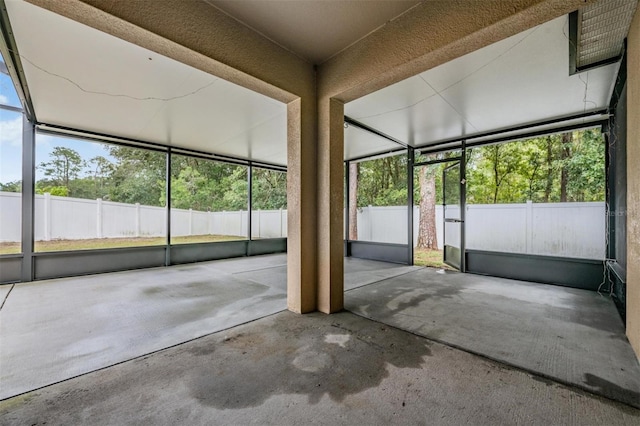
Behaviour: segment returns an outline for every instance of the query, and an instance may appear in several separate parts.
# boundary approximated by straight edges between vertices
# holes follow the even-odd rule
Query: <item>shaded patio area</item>
[[[1,400],[187,342],[217,332],[232,333],[237,326],[286,310],[286,255],[267,255],[161,268],[26,283],[0,287],[4,303],[0,315]],[[354,258],[345,258],[345,307],[352,313],[392,327],[521,369],[538,377],[573,386],[640,408],[640,366],[624,334],[624,327],[610,298],[594,292],[427,268],[407,266]]]
[[[345,309],[359,315],[513,366],[559,382],[575,386],[640,408],[640,365],[625,335],[623,323],[610,297],[589,291],[429,268],[424,268],[417,271],[346,292]]]

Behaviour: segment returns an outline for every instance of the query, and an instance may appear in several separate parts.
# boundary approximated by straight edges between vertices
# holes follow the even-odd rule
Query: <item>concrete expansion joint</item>
[[[428,267],[414,267],[415,269],[395,275],[390,277],[386,277],[376,281],[371,282],[355,288],[347,289],[346,288],[345,293],[375,284],[386,281],[389,281],[406,275],[411,274],[423,269],[425,269]]]
[[[15,284],[11,284],[11,286],[9,290],[5,296],[3,300],[1,305],[0,306],[0,311],[3,308],[10,294],[14,288],[16,284],[14,283]]]

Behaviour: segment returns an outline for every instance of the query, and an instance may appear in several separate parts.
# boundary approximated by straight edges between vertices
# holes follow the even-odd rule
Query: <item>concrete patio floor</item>
[[[277,424],[311,423],[372,424],[399,423],[423,424],[498,423],[573,424],[636,424],[640,419],[640,396],[640,367],[625,337],[621,321],[608,297],[585,291],[349,258],[345,259],[346,308],[351,311],[329,316],[318,314],[299,316],[283,311],[286,307],[286,255],[272,255],[154,269],[0,286],[0,337],[0,424],[97,422],[107,424],[151,422],[162,424],[188,423]]]
[[[286,309],[286,254],[243,258],[151,269],[77,277],[0,286],[0,303],[4,302],[0,314],[0,400],[102,368],[260,318]],[[420,268],[354,259],[345,263],[347,288],[353,288]]]
[[[77,424],[147,424],[164,425],[187,424],[264,425],[335,424],[359,425],[420,424],[454,425],[467,424],[513,424],[638,425],[640,410],[542,379],[503,365],[346,312],[329,316],[321,314],[299,315],[282,312],[243,325],[7,400],[0,402],[1,424]]]
[[[493,359],[560,382],[578,387],[640,408],[640,364],[625,335],[624,325],[612,301],[608,296],[589,291],[429,268],[424,268],[404,275],[348,291],[345,296],[345,308],[354,313],[442,343]]]

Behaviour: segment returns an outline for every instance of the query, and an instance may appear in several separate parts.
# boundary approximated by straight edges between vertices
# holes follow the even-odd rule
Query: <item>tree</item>
[[[22,181],[20,180],[15,180],[17,181],[12,181],[5,183],[0,183],[0,191],[7,192],[13,192],[18,193],[22,192]]]
[[[569,132],[562,134],[561,165],[560,195],[560,202],[567,202],[567,188],[569,177],[568,161],[571,157],[571,146],[573,139],[573,134]]]
[[[189,166],[185,166],[179,173],[178,177],[172,177],[171,190],[171,207],[181,209],[191,209],[203,211],[209,210],[211,206],[206,198],[204,189],[207,183],[207,179],[201,175],[199,171]]]
[[[364,207],[369,205],[384,206],[405,205],[407,202],[407,182],[406,175],[407,159],[405,155],[398,155],[388,157],[380,158],[359,163],[358,192],[358,207]]]
[[[108,198],[108,188],[111,181],[111,176],[115,169],[113,164],[103,156],[96,156],[89,161],[92,167],[92,176],[94,183],[94,196],[91,198]]]
[[[468,151],[468,158],[473,157],[467,168],[467,200],[469,204],[505,203],[540,202],[603,201],[605,197],[605,177],[604,162],[605,144],[600,132],[593,129],[562,134],[558,134],[473,149]]]
[[[438,250],[435,206],[436,208],[436,173],[442,167],[432,166],[421,166],[419,172],[420,202],[419,233],[418,233],[417,248]]]
[[[41,163],[39,167],[43,169],[44,175],[51,179],[55,186],[63,186],[70,189],[69,183],[73,179],[77,179],[85,164],[80,155],[74,150],[66,147],[56,146],[50,155],[50,161]]]
[[[67,197],[69,196],[69,190],[67,187],[61,186],[47,186],[39,188],[36,189],[36,193],[41,195],[47,193],[54,196]]]
[[[348,240],[358,240],[357,211],[358,206],[357,203],[358,191],[359,169],[359,163],[349,163],[349,190],[348,209],[349,221]]]
[[[543,202],[548,203],[550,200],[551,193],[553,185],[553,176],[552,172],[553,168],[553,152],[552,145],[553,145],[551,136],[547,136],[545,139],[546,157],[546,173],[545,186],[544,197]]]
[[[253,186],[252,190],[253,200],[253,209],[270,210],[285,209],[287,205],[287,190],[286,173],[278,171],[256,168],[254,168],[252,176],[253,180]]]
[[[166,161],[166,153],[114,145],[109,147],[109,154],[115,158],[114,169],[109,178],[109,199],[116,202],[129,203],[138,203],[153,206],[164,206],[165,177]]]

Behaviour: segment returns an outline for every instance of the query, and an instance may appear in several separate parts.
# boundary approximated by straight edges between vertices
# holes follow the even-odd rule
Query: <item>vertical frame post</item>
[[[166,197],[166,231],[167,229],[166,238],[165,263],[165,266],[171,266],[171,183],[172,155],[172,151],[170,147],[169,147],[166,153],[166,170],[165,175]]]
[[[23,130],[22,176],[22,218],[21,231],[22,249],[23,255],[21,281],[28,282],[34,280],[34,263],[33,259],[34,245],[34,205],[35,183],[35,126],[23,113]]]
[[[461,156],[460,163],[460,221],[461,219],[460,228],[460,248],[461,252],[460,269],[461,272],[466,272],[466,220],[466,140],[462,140]]]
[[[612,212],[612,208],[615,209],[616,203],[615,165],[616,161],[616,152],[611,143],[612,133],[615,128],[615,115],[611,115],[607,125],[603,126],[602,131],[605,143],[605,165],[606,187],[605,195],[606,205],[606,258],[609,259],[616,259],[615,247],[616,243],[615,226],[615,216]]]
[[[252,229],[253,199],[253,166],[251,160],[248,164],[247,174],[248,194],[248,198],[247,205],[248,213],[247,224],[248,240],[252,242]],[[250,253],[246,253],[247,256]]]
[[[408,212],[407,210],[408,225],[407,232],[408,254],[407,265],[414,265],[414,247],[413,245],[414,227],[414,168],[415,152],[413,148],[409,146],[407,149],[407,192],[408,190],[407,204]]]
[[[348,243],[349,239],[349,231],[350,221],[349,212],[350,204],[349,206],[350,194],[350,161],[344,161],[345,166],[344,171],[345,169],[345,184],[344,197],[346,209],[345,220],[345,229],[344,233],[345,237],[345,242]]]

